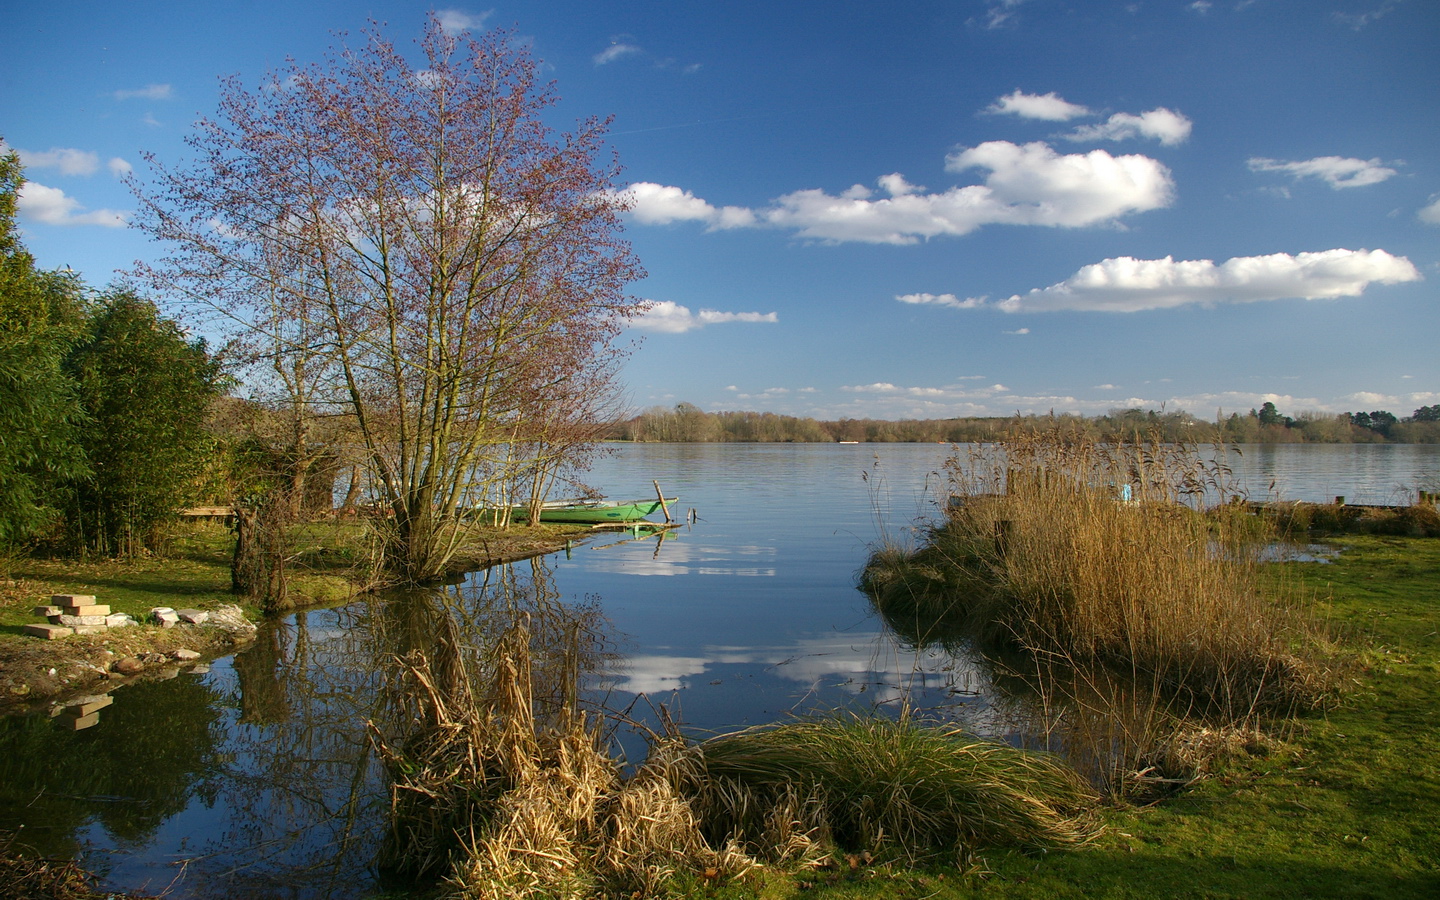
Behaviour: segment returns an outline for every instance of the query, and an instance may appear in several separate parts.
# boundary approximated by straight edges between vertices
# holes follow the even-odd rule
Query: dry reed
[[[1056,761],[913,723],[869,719],[789,725],[731,735],[696,744],[682,738],[668,720],[664,735],[653,735],[646,761],[628,776],[602,746],[599,718],[582,712],[576,699],[580,652],[535,652],[527,616],[520,615],[484,652],[465,646],[453,618],[444,614],[432,625],[430,645],[401,659],[403,699],[391,735],[372,723],[372,733],[392,781],[392,832],[381,864],[390,869],[443,878],[450,896],[463,898],[650,896],[740,875],[766,862],[791,866],[816,864],[847,848],[908,859],[997,845],[1056,846],[1083,843],[1092,833],[1094,792]],[[541,661],[570,667],[557,678],[572,687],[536,697],[537,685],[555,686],[557,673],[536,670]],[[562,628],[555,633],[573,642],[579,629]]]
[[[687,802],[676,791],[670,770],[684,759],[658,754],[632,778],[622,778],[619,763],[602,751],[597,721],[578,710],[573,702],[539,704],[534,697],[530,631],[523,619],[504,631],[477,671],[467,664],[452,619],[442,629],[431,652],[413,652],[402,663],[409,700],[409,734],[386,739],[372,724],[373,736],[392,779],[392,834],[382,864],[415,874],[443,875],[455,897],[589,897],[607,893],[650,895],[678,874],[733,876],[754,865],[747,857],[728,849],[716,853],[706,844]],[[571,663],[579,654],[562,652],[559,658]]]
[[[1326,629],[1275,581],[1262,582],[1259,550],[1275,538],[1264,522],[1232,503],[1222,451],[1211,461],[1187,447],[1149,441],[1102,445],[1056,433],[1028,436],[951,461],[952,505],[924,548],[912,553],[884,547],[874,555],[860,582],[897,633],[918,644],[969,645],[978,648],[1012,691],[1020,686],[1031,727],[1110,792],[1127,793],[1139,786],[1183,783],[1205,767],[1198,754],[1173,752],[1200,729],[1228,735],[1210,748],[1246,743],[1263,721],[1331,700],[1335,681],[1324,654]]]

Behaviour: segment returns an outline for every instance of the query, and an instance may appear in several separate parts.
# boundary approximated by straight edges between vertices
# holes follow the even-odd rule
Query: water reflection
[[[137,684],[127,689],[120,702],[90,701],[91,712],[76,717],[65,713],[55,718],[40,714],[0,719],[0,831],[22,831],[24,842],[49,855],[74,855],[89,834],[98,833],[108,845],[135,846],[150,841],[162,824],[192,803],[209,804],[218,792],[222,768],[219,695],[209,685],[183,675],[170,681]],[[83,725],[86,716],[95,716],[103,705],[105,716]]]
[[[383,882],[374,862],[387,828],[389,793],[365,723],[399,736],[411,722],[397,660],[431,649],[441,632],[463,635],[455,662],[483,666],[485,653],[508,622],[529,615],[536,657],[558,660],[553,640],[576,628],[585,634],[583,699],[622,709],[646,695],[698,730],[726,730],[813,712],[910,706],[984,733],[1058,747],[1072,740],[1054,720],[1026,723],[1020,708],[994,699],[1001,675],[966,653],[964,640],[917,621],[882,621],[853,587],[856,570],[877,538],[878,499],[860,473],[882,454],[895,522],[931,508],[921,486],[951,450],[924,445],[856,448],[828,446],[626,445],[603,460],[592,481],[638,497],[655,477],[705,514],[696,526],[629,543],[577,545],[573,552],[481,573],[443,590],[395,594],[331,610],[313,610],[266,625],[246,652],[173,679],[125,687],[88,727],[74,732],[45,716],[0,721],[0,827],[26,826],[23,839],[59,856],[80,849],[110,887],[187,897],[349,898],[369,895]],[[1361,497],[1382,490],[1342,480],[1351,456],[1372,452],[1345,449],[1333,478],[1308,475],[1303,463],[1293,466],[1292,482],[1320,495]],[[1385,484],[1435,469],[1436,451],[1386,448]],[[542,671],[535,693],[566,704],[565,681]],[[1277,474],[1300,458],[1288,448],[1274,453]],[[1246,468],[1252,497],[1266,493]],[[1042,698],[1026,708],[1052,714]]]
[[[587,560],[588,568],[597,572],[642,576],[677,576],[694,575],[740,577],[773,577],[778,573],[774,563],[779,553],[777,546],[754,544],[728,545],[685,541],[679,530],[667,530],[656,535],[638,539],[654,546],[649,556],[632,552],[607,552],[633,542],[619,541],[585,548],[599,552],[594,560]]]
[[[310,610],[263,624],[253,645],[233,658],[166,680],[141,682],[57,712],[0,720],[0,830],[21,830],[24,842],[49,855],[80,855],[106,886],[189,898],[346,898],[364,896],[383,881],[375,862],[388,828],[389,796],[370,730],[396,735],[411,725],[401,663],[417,654],[450,655],[462,666],[482,660],[497,637],[519,619],[529,623],[537,666],[535,694],[557,704],[576,697],[576,685],[551,674],[564,662],[595,674],[610,664],[615,654],[596,599],[564,604],[544,558],[495,569],[446,589],[401,592],[335,609]]]

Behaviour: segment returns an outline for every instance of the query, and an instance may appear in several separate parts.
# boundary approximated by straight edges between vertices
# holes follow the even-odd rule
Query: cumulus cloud
[[[133,167],[127,160],[117,157],[113,157],[107,163],[107,168],[113,176],[119,178],[128,175],[133,171]]]
[[[64,175],[76,175],[87,176],[95,173],[100,165],[97,153],[70,148],[52,148],[46,151],[29,151],[16,148],[17,152],[23,165],[28,169],[37,169],[54,168]]]
[[[1417,218],[1424,223],[1435,225],[1440,225],[1440,196],[1438,196],[1426,206],[1420,209],[1417,214]]]
[[[1015,115],[1023,118],[1050,121],[1065,121],[1090,114],[1090,110],[1086,107],[1068,102],[1061,98],[1054,92],[1039,95],[1027,94],[1017,88],[1013,93],[1000,97],[985,110],[990,113]]]
[[[604,65],[627,56],[639,54],[643,52],[639,46],[616,39],[605,49],[591,58],[596,66]]]
[[[1397,171],[1384,165],[1379,158],[1368,160],[1328,156],[1302,161],[1289,162],[1259,157],[1248,159],[1248,165],[1252,172],[1280,172],[1298,180],[1309,177],[1322,179],[1335,189],[1365,186],[1380,183],[1396,175]]]
[[[682,221],[699,221],[716,230],[756,225],[755,214],[746,208],[730,206],[718,208],[680,188],[647,182],[639,182],[631,185],[614,195],[629,206],[629,215],[640,224],[664,225]]]
[[[168,84],[151,84],[142,88],[136,89],[124,89],[114,91],[112,95],[117,100],[139,99],[158,100],[163,100],[172,98],[172,86]]]
[[[1218,265],[1210,260],[1194,260],[1113,258],[1085,266],[1065,281],[1008,298],[994,305],[1007,312],[1081,311],[1132,312],[1200,304],[1251,302],[1285,299],[1315,299],[1360,296],[1371,283],[1391,284],[1421,280],[1418,270],[1407,258],[1394,256],[1384,250],[1334,250],[1233,258]]]
[[[449,35],[457,35],[466,31],[477,31],[483,29],[485,22],[494,10],[488,10],[482,13],[474,14],[456,8],[436,10],[435,15],[443,31]]]
[[[78,201],[66,195],[63,190],[46,186],[33,181],[27,181],[17,195],[17,209],[20,215],[29,220],[51,225],[94,225],[106,227],[125,227],[128,213],[105,209],[86,211]]]
[[[985,304],[985,298],[969,298],[961,299],[953,294],[910,293],[912,294],[897,295],[895,299],[900,302],[915,305],[934,305],[951,308],[961,309],[976,308]]]
[[[701,221],[713,229],[744,227],[791,228],[801,236],[825,241],[909,244],[940,235],[963,235],[989,224],[1081,227],[1112,222],[1124,215],[1164,207],[1172,200],[1173,182],[1167,166],[1142,155],[1113,156],[1099,149],[1086,154],[1060,155],[1042,141],[1021,145],[997,140],[951,153],[946,160],[946,170],[955,173],[976,169],[985,171],[984,182],[928,194],[894,172],[876,180],[885,197],[859,184],[835,195],[820,189],[799,190],[776,198],[768,208],[717,207],[681,188],[645,182],[633,184],[617,195],[629,203],[632,218],[643,224],[667,224],[680,221]]]
[[[1116,113],[1103,123],[1079,127],[1073,132],[1065,136],[1069,140],[1078,142],[1103,140],[1116,141],[1141,138],[1158,140],[1162,145],[1171,146],[1185,142],[1190,136],[1194,124],[1184,115],[1163,107],[1137,114]]]
[[[687,307],[671,301],[650,301],[645,311],[630,322],[633,327],[663,333],[683,333],[709,325],[734,322],[751,323],[778,323],[778,313],[740,312],[726,312],[704,309],[695,314]]]

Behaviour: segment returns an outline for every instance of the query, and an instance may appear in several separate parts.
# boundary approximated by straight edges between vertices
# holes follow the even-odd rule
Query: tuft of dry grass
[[[529,629],[522,617],[502,633],[477,673],[467,663],[453,626],[443,627],[431,652],[415,652],[403,661],[411,725],[408,735],[387,740],[373,725],[373,736],[391,775],[393,834],[383,863],[416,874],[443,875],[455,897],[589,897],[605,893],[650,895],[679,874],[734,877],[755,864],[729,847],[719,853],[708,847],[687,801],[676,792],[674,770],[686,755],[658,753],[632,777],[623,779],[619,763],[602,750],[598,721],[577,710],[571,690],[562,703],[537,702]],[[561,653],[559,659],[574,662],[577,653]]]

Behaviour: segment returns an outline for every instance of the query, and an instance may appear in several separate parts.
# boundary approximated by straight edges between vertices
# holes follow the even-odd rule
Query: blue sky
[[[1284,413],[1387,409],[1402,415],[1440,400],[1440,305],[1440,5],[1430,0],[953,0],[929,2],[591,2],[438,6],[449,28],[509,28],[532,48],[561,97],[550,122],[561,129],[588,115],[614,116],[611,137],[634,201],[625,232],[649,274],[632,291],[655,305],[629,334],[639,342],[623,372],[634,408],[688,401],[708,410],[749,409],[811,416],[897,418],[1177,406],[1204,417],[1274,401]],[[375,18],[393,39],[419,37],[428,3],[104,3],[58,1],[12,8],[0,46],[0,134],[28,165],[20,214],[26,242],[44,267],[72,266],[96,287],[156,249],[123,225],[136,205],[118,175],[145,177],[142,150],[176,162],[194,119],[215,113],[218,78],[237,73],[251,86],[288,57],[307,63]]]

